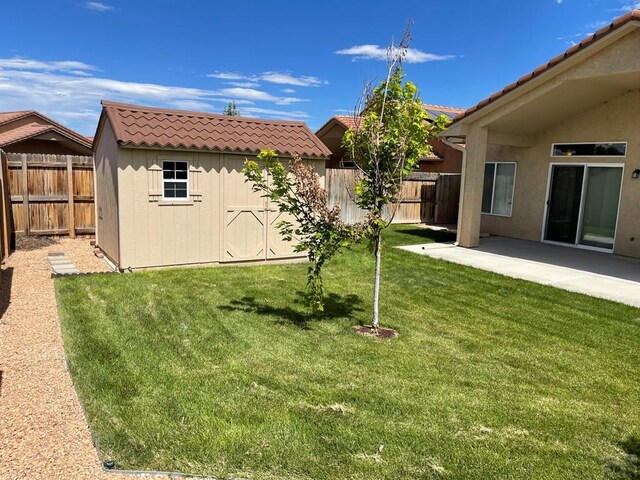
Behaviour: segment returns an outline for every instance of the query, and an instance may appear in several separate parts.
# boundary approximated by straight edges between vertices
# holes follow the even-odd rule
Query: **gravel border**
[[[66,366],[51,270],[46,258],[49,251],[63,251],[83,273],[110,271],[105,262],[94,256],[88,239],[57,238],[44,241],[29,240],[25,246],[11,255],[1,269],[0,288],[0,479],[110,479],[132,479],[127,473],[108,472],[103,469],[93,444],[91,434]],[[148,473],[135,476],[139,478],[169,478]]]

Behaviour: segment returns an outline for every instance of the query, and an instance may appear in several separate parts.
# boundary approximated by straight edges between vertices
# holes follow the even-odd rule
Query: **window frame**
[[[618,158],[626,158],[628,149],[628,141],[590,141],[588,142],[552,142],[551,147],[550,157],[553,158]],[[610,144],[624,144],[624,155],[556,155],[554,154],[556,145],[591,145],[591,144],[595,145]]]
[[[189,186],[190,180],[189,176],[190,168],[190,161],[185,159],[172,159],[168,158],[166,159],[162,159],[162,200],[165,202],[186,202],[190,201],[190,190]],[[165,165],[166,162],[179,163],[185,163],[187,167],[186,169],[187,175],[186,179],[164,179]],[[186,197],[165,197],[165,186],[166,182],[179,183],[184,183],[186,186]],[[178,171],[174,169],[173,172]]]
[[[490,212],[485,212],[481,210],[482,215],[487,215],[499,217],[510,218],[512,217],[513,209],[513,203],[515,194],[515,190],[517,173],[517,162],[513,161],[490,161],[485,163],[485,170],[487,164],[494,164],[493,181],[491,195],[491,201]],[[513,176],[513,187],[511,191],[511,196],[509,210],[508,214],[493,213],[495,197],[496,178],[498,170],[497,165],[500,164],[509,164],[514,165]],[[481,200],[481,208],[482,210],[482,198]],[[483,192],[484,190],[484,183],[483,185]]]

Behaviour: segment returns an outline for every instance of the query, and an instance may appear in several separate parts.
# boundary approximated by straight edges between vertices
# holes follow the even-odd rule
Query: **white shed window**
[[[187,161],[163,161],[163,198],[169,200],[188,200],[188,175],[189,165]]]
[[[482,200],[482,213],[487,214],[506,216],[511,216],[516,169],[516,163],[512,162],[490,162],[485,164],[483,195]]]

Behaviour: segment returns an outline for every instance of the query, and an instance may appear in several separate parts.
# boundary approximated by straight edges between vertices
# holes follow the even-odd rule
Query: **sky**
[[[411,19],[411,47],[404,66],[406,78],[416,84],[425,103],[467,108],[549,60],[615,18],[640,5],[638,0],[407,0],[399,1],[355,0],[207,0],[107,0],[101,1],[63,0],[5,1],[0,36],[0,111],[34,109],[83,134],[94,135],[102,99],[144,105],[221,113],[228,101],[235,101],[242,116],[302,120],[314,131],[335,115],[353,112],[366,82],[379,82],[385,74],[386,46],[401,35]]]

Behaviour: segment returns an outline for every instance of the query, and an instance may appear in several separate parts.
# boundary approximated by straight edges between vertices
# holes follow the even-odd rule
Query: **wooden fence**
[[[400,203],[387,209],[385,213],[386,218],[390,218],[394,211],[393,223],[415,223],[452,224],[457,222],[458,208],[460,189],[460,174],[444,174],[417,172],[407,178],[402,187],[400,197]],[[357,181],[358,170],[353,169],[326,169],[326,187],[330,205],[340,205],[343,220],[348,223],[354,223],[364,218],[365,214],[364,210],[358,208],[354,201],[354,187]]]
[[[10,253],[13,246],[12,243],[13,231],[11,211],[9,185],[7,155],[0,149],[0,262],[4,261]]]
[[[72,239],[78,234],[95,234],[94,184],[93,159],[87,156],[27,154],[8,153],[9,187],[12,215],[15,231],[27,234],[54,235],[69,235]]]

